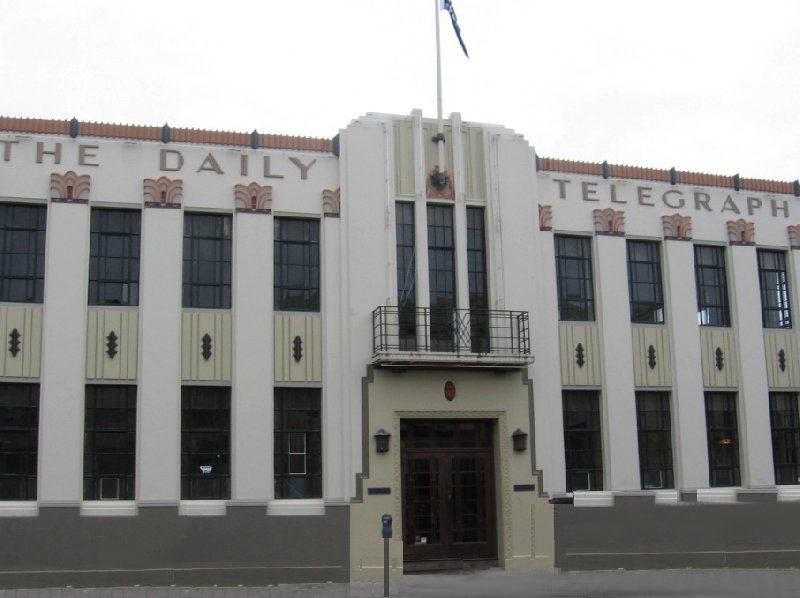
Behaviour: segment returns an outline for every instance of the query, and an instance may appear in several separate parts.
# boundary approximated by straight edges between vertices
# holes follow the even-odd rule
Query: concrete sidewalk
[[[563,598],[650,597],[742,597],[785,598],[800,596],[800,570],[745,570],[741,569],[630,571],[553,572],[547,571],[506,571],[498,569],[465,572],[407,575],[391,586],[391,596],[398,598],[410,597],[427,598],[474,598],[559,597]],[[370,598],[383,596],[383,583],[355,583],[349,584],[334,583],[322,584],[294,584],[263,587],[194,587],[62,588],[0,590],[0,598],[313,598]]]

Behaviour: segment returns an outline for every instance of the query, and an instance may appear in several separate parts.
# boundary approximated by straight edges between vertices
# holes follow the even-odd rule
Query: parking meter
[[[384,514],[381,519],[382,521],[382,538],[387,539],[392,538],[392,516],[389,514]]]
[[[389,561],[389,541],[392,537],[392,516],[389,514],[383,514],[381,518],[382,526],[382,536],[384,540],[384,597],[389,597],[389,578],[390,574]]]

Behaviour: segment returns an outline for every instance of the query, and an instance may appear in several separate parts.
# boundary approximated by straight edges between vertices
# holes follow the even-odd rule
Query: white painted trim
[[[724,488],[699,488],[697,491],[697,503],[712,504],[735,504],[737,501],[737,492],[740,488],[732,487],[728,487]]]
[[[655,505],[676,505],[680,503],[679,491],[675,490],[659,490],[654,492]]]
[[[574,505],[576,507],[609,507],[614,506],[614,496],[613,492],[607,491],[577,491],[573,493]]]
[[[272,516],[318,516],[325,515],[325,504],[323,499],[283,499],[270,502],[267,507],[267,515]]]
[[[209,501],[187,500],[183,500],[179,503],[178,512],[180,516],[226,516],[226,501]]]
[[[81,516],[95,517],[112,516],[122,517],[129,516],[138,516],[138,507],[135,501],[126,501],[106,500],[104,501],[86,501],[81,504],[80,511]]]
[[[34,501],[11,501],[0,503],[0,518],[7,517],[34,517],[38,516],[39,512],[38,504]]]
[[[795,485],[787,486],[778,485],[777,488],[777,502],[796,502],[800,501],[800,486]]]

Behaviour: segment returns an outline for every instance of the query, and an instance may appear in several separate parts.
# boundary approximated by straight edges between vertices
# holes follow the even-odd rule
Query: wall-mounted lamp
[[[384,453],[389,452],[390,446],[390,442],[391,434],[382,428],[376,432],[374,436],[376,444],[376,451],[379,453]]]
[[[512,433],[513,451],[518,452],[525,451],[527,447],[527,440],[528,434],[524,432],[519,429]]]

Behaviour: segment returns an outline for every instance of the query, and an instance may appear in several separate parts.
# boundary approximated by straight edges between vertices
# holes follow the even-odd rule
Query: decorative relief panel
[[[50,187],[51,197],[53,201],[81,203],[86,203],[89,201],[90,183],[90,174],[77,175],[73,170],[62,173],[52,172],[50,180]]]
[[[272,200],[272,186],[263,186],[253,182],[248,185],[237,184],[234,188],[234,197],[237,212],[260,213],[271,214]]]
[[[484,147],[484,127],[470,125],[462,123],[462,138],[464,162],[464,176],[466,187],[466,197],[473,200],[486,200],[486,165]]]
[[[700,331],[702,363],[704,386],[708,388],[726,388],[737,387],[739,383],[738,376],[738,354],[733,331],[728,328],[707,328],[701,327]]]
[[[601,384],[601,371],[599,333],[596,323],[567,323],[561,322],[559,326],[561,377],[563,386],[596,386]]]
[[[90,380],[125,380],[132,381],[137,379],[138,363],[138,312],[137,308],[123,309],[95,308],[90,307],[87,314],[86,378]]]
[[[455,197],[452,178],[447,171],[443,171],[444,179],[444,185],[440,187],[434,186],[433,181],[434,177],[439,174],[439,166],[435,166],[426,176],[426,197],[430,199],[445,199],[454,200]]]
[[[768,384],[771,389],[780,389],[800,386],[800,351],[796,334],[793,330],[769,329],[764,329],[765,362],[767,367]]]
[[[668,334],[664,326],[652,326],[632,325],[632,343],[634,362],[634,384],[638,387],[670,387],[672,383],[672,353]]]
[[[322,334],[321,319],[319,314],[299,314],[277,313],[274,316],[274,374],[276,382],[322,382]]]
[[[395,185],[395,191],[397,195],[414,196],[415,192],[414,161],[414,133],[413,122],[409,119],[395,119],[393,124],[394,156],[395,167],[394,171]]]
[[[182,322],[182,380],[187,381],[218,381],[227,382],[231,381],[232,345],[232,318],[229,310],[219,311],[206,310],[200,311],[184,310]]]
[[[340,217],[340,188],[336,188],[335,190],[325,189],[322,193],[322,201],[323,215],[326,217]]]
[[[611,208],[597,209],[593,210],[594,217],[595,231],[598,234],[620,236],[624,236],[625,232],[625,220],[624,211],[620,210],[615,210]]]
[[[144,203],[145,207],[173,208],[177,209],[181,207],[181,202],[183,195],[183,181],[180,179],[170,179],[163,176],[157,179],[144,179],[143,183]]]
[[[662,228],[665,240],[691,240],[693,232],[692,229],[692,220],[690,216],[684,216],[675,212],[675,214],[662,216]]]
[[[548,205],[538,204],[539,220],[539,227],[541,231],[552,231],[552,206]]]
[[[26,378],[38,378],[40,374],[42,321],[42,310],[41,306],[32,307],[0,306],[0,330],[5,337],[4,350],[0,351],[0,376]]]
[[[755,226],[753,222],[748,222],[743,219],[739,219],[734,221],[726,221],[726,228],[730,245],[755,245]]]
[[[789,241],[789,245],[791,249],[800,249],[800,224],[796,225],[791,225],[787,227],[787,232]]]

